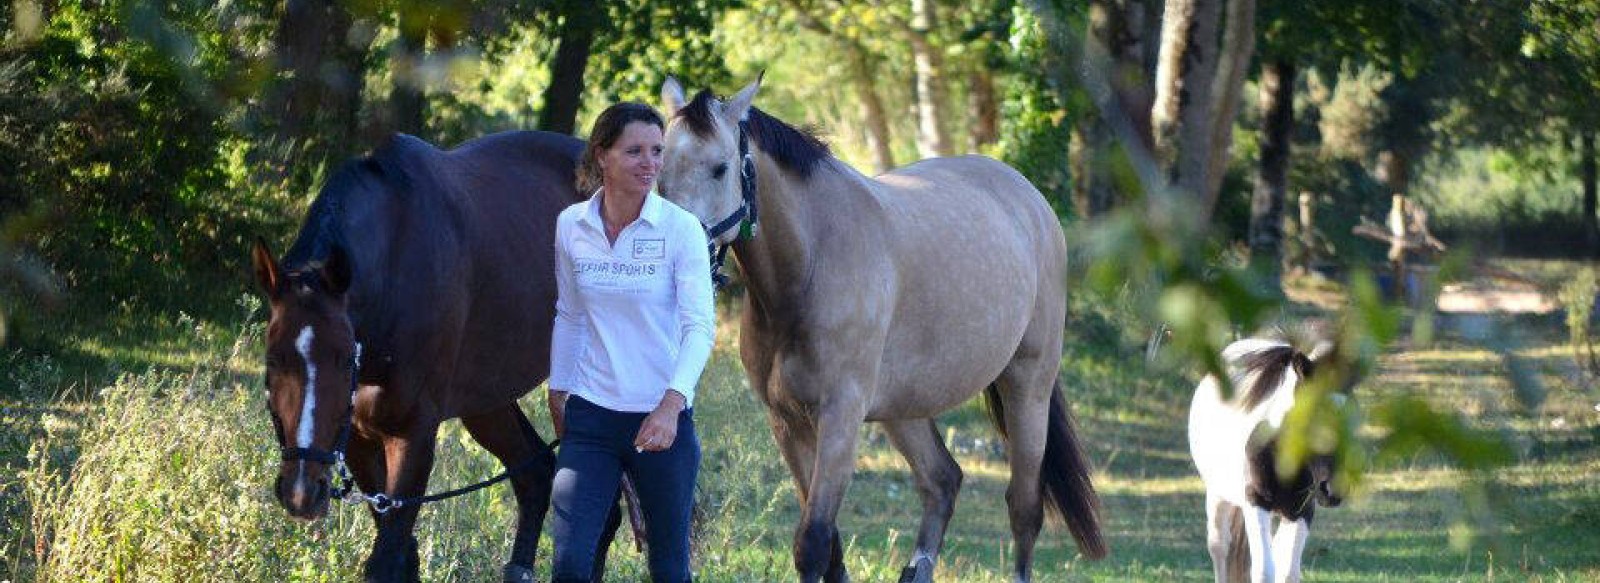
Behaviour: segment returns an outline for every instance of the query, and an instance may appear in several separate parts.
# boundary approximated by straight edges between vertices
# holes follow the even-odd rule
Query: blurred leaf
[[[1387,432],[1379,441],[1377,456],[1385,460],[1399,460],[1422,451],[1435,451],[1446,457],[1455,466],[1472,471],[1484,471],[1511,463],[1514,459],[1509,447],[1502,440],[1467,427],[1457,416],[1438,412],[1426,402],[1414,396],[1404,395],[1389,398],[1376,406],[1373,412],[1373,423]]]

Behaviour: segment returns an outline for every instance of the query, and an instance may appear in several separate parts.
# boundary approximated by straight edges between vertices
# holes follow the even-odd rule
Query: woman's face
[[[663,135],[661,129],[652,123],[637,121],[627,123],[618,139],[601,154],[600,162],[603,185],[607,192],[638,196],[642,196],[652,190],[663,162]]]

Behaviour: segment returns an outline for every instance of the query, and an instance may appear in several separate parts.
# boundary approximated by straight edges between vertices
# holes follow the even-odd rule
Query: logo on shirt
[[[665,243],[664,239],[637,239],[633,241],[632,258],[636,260],[656,260],[665,258]]]

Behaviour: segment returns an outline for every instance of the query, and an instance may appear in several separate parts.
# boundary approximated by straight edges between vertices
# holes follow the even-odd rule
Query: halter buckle
[[[382,515],[392,510],[397,509],[403,506],[403,501],[395,498],[388,497],[386,494],[380,493],[364,497],[370,505],[375,513]]]

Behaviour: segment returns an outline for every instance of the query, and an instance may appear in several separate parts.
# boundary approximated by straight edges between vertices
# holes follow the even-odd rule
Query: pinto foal
[[[1231,399],[1223,400],[1217,378],[1208,375],[1197,387],[1189,415],[1189,439],[1191,454],[1206,486],[1207,544],[1217,582],[1299,582],[1301,558],[1316,505],[1338,506],[1343,500],[1332,479],[1335,460],[1333,455],[1314,455],[1286,480],[1275,465],[1278,433],[1295,402],[1301,382],[1313,375],[1316,361],[1330,352],[1325,344],[1309,356],[1280,340],[1252,338],[1231,343],[1222,354],[1235,391]],[[1280,518],[1276,530],[1271,526],[1274,513]]]

